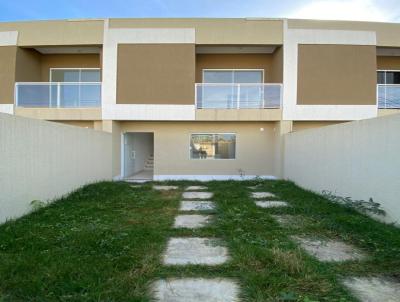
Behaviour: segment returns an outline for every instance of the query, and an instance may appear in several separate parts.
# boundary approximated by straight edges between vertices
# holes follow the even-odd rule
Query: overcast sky
[[[0,21],[32,20],[85,18],[126,17],[257,17],[278,18],[282,17],[293,18],[356,20],[400,22],[400,0],[99,0],[95,1],[79,0],[0,0]]]

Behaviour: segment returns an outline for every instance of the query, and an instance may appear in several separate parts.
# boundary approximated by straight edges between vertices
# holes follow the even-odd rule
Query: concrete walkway
[[[239,301],[239,287],[234,280],[219,278],[208,279],[202,278],[183,278],[179,279],[173,279],[159,280],[154,283],[152,287],[155,301],[164,302],[232,302]],[[229,254],[221,239],[215,238],[185,237],[169,238],[166,251],[163,256],[163,261],[164,265],[198,265],[215,266],[223,264],[229,260]],[[213,196],[213,192],[206,192],[207,187],[203,186],[188,186],[182,196],[182,198],[190,200],[182,200],[179,209],[182,212],[198,212],[198,214],[186,213],[176,216],[173,228],[190,228],[192,229],[206,227],[212,219],[212,215],[204,215],[199,213],[203,211],[215,210],[215,204],[210,200]]]

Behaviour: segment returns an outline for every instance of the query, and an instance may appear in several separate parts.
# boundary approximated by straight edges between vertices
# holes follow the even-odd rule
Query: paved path
[[[239,301],[239,287],[235,281],[224,278],[183,278],[179,279],[173,278],[168,279],[159,280],[154,283],[152,288],[155,300],[161,302],[232,302]],[[182,237],[180,238],[170,238],[163,259],[164,265],[200,265],[213,266],[220,265],[229,260],[229,254],[221,239],[215,238]],[[182,198],[190,200],[182,200],[180,206],[180,212],[187,212],[175,217],[174,228],[199,228],[204,227],[210,223],[213,219],[211,215],[204,215],[200,212],[215,209],[214,201],[208,200],[213,198],[213,193],[204,191],[208,188],[204,186],[191,186],[186,188]],[[191,212],[197,212],[195,215]]]

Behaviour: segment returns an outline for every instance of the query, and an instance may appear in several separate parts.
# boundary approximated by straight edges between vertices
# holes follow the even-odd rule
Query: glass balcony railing
[[[400,109],[400,85],[398,84],[378,84],[377,87],[378,108],[383,109]]]
[[[56,108],[80,108],[101,107],[101,83],[97,82],[36,82],[34,83],[18,82],[15,87],[15,105],[18,107],[25,107]]]
[[[196,86],[196,109],[255,109],[276,108],[280,108],[281,104],[282,88],[282,84],[273,84],[245,83],[241,84],[233,83],[198,83]]]

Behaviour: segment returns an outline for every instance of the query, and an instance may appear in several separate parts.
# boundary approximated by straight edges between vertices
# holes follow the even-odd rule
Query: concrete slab
[[[219,245],[220,240],[212,238],[171,238],[168,243],[166,252],[163,261],[165,265],[186,265],[190,264],[213,265],[218,265],[225,262],[229,259],[227,248]]]
[[[203,227],[208,224],[212,216],[208,215],[197,215],[193,214],[195,215],[179,215],[175,217],[174,228],[199,228]]]
[[[343,284],[349,289],[351,293],[361,301],[370,302],[400,302],[400,283],[396,281],[380,277],[374,277],[370,278],[364,277],[358,277],[356,278],[348,278],[343,281]]]
[[[252,192],[251,194],[252,198],[258,199],[261,198],[276,197],[273,193],[267,192]]]
[[[215,206],[214,202],[210,201],[181,201],[181,204],[179,210],[182,211],[195,211],[214,210],[215,208]]]
[[[160,280],[155,282],[152,287],[152,290],[155,301],[162,302],[239,302],[239,287],[235,282],[228,279],[217,278],[213,279],[197,278],[186,278],[184,279],[174,279]]]
[[[351,260],[360,260],[365,258],[366,256],[364,253],[352,246],[340,241],[332,240],[323,240],[311,239],[294,236],[292,236],[292,239],[301,245],[304,250],[311,255],[317,258],[318,260],[328,262],[337,262]]]
[[[179,188],[178,186],[161,185],[160,185],[154,185],[153,188],[155,190],[175,190]]]
[[[256,190],[260,188],[260,186],[258,185],[254,185],[256,186],[248,186],[247,188],[251,190]]]
[[[282,207],[287,207],[288,205],[288,203],[283,201],[255,201],[256,205],[263,208],[267,208]]]
[[[319,223],[312,220],[307,218],[307,219],[300,215],[271,215],[282,227],[295,228],[295,229],[300,228],[308,224],[315,223]]]
[[[204,190],[209,189],[205,186],[189,186],[184,190],[187,191],[193,191]]]
[[[184,192],[182,196],[183,196],[184,199],[209,199],[213,197],[213,193],[211,192],[191,192],[187,191],[189,192]]]

